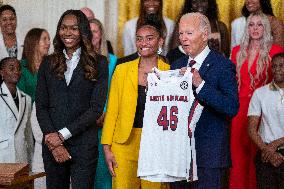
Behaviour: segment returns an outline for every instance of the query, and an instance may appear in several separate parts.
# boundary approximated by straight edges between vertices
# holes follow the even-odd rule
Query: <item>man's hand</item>
[[[61,136],[59,135],[62,135],[57,132],[53,132],[55,133],[50,133],[46,135],[45,136],[45,144],[48,146],[49,150],[52,150],[59,146],[63,144],[64,138]]]
[[[110,174],[114,177],[116,176],[114,171],[114,167],[117,168],[118,166],[114,156],[110,148],[110,145],[103,145],[104,155],[105,153],[105,158]]]
[[[276,143],[272,142],[268,144],[262,149],[261,158],[263,162],[268,162],[271,157],[276,151],[278,146],[277,147]]]
[[[71,159],[72,158],[66,148],[62,145],[59,146],[52,150],[52,153],[54,158],[57,163],[62,163]]]
[[[183,67],[179,70],[179,74],[184,75],[187,70],[187,67]]]
[[[203,80],[200,75],[197,69],[194,69],[192,79],[192,83],[197,89],[198,87],[202,82]]]
[[[275,167],[277,167],[281,165],[281,164],[284,160],[284,156],[281,156],[283,155],[278,152],[276,152],[271,155],[273,156],[270,156],[269,162]]]

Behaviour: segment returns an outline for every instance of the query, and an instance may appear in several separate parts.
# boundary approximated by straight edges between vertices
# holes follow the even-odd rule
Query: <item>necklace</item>
[[[274,85],[276,88],[280,96],[280,100],[281,104],[284,104],[284,90],[279,87],[275,82]]]

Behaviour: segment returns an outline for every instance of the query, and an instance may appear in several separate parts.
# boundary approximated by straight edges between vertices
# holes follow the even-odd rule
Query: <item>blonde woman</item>
[[[255,148],[247,133],[247,129],[248,125],[247,120],[247,113],[250,100],[254,90],[270,82],[272,78],[271,73],[271,57],[275,54],[284,51],[282,47],[272,44],[271,27],[267,16],[262,13],[254,13],[249,16],[247,22],[244,35],[240,44],[232,49],[231,60],[236,64],[239,92],[240,109],[237,115],[232,121],[231,136],[231,144],[232,166],[230,173],[230,188],[245,189],[256,188],[255,168],[254,165]]]

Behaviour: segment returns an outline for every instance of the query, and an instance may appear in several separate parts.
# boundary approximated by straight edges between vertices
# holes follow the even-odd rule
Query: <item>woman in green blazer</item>
[[[37,73],[40,65],[43,59],[48,53],[50,46],[50,38],[48,33],[45,29],[37,28],[32,28],[26,35],[24,42],[24,46],[22,58],[21,63],[22,74],[20,80],[17,85],[21,90],[27,94],[32,97],[32,102],[34,102],[35,98],[35,92],[37,81]]]

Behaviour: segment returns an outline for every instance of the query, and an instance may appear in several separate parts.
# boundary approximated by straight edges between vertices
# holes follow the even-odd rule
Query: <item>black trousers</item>
[[[282,163],[279,167],[275,167],[271,164],[269,163],[265,163],[261,161],[261,154],[262,153],[258,152],[255,159],[256,172],[257,182],[257,188],[260,189],[283,189],[284,187],[284,163]],[[282,156],[284,154],[283,152]]]
[[[43,158],[45,171],[47,175],[46,180],[47,189],[69,189],[70,185],[70,177],[71,179],[72,189],[93,189],[94,185],[94,179],[96,171],[97,162],[98,156],[98,151],[97,146],[87,145],[70,146],[70,145],[66,147],[72,157],[70,161],[60,164],[56,162],[51,152],[50,152],[45,144],[43,144]]]

